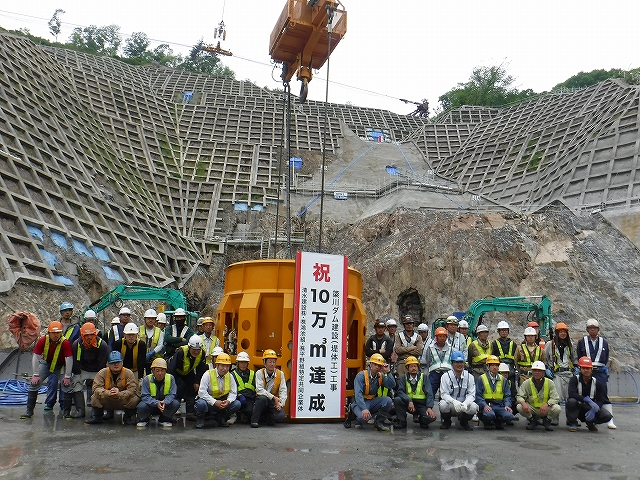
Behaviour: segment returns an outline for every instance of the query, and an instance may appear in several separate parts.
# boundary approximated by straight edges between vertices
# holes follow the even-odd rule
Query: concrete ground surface
[[[251,429],[245,423],[223,428],[208,425],[204,430],[195,430],[192,422],[180,423],[165,431],[153,423],[145,429],[122,425],[119,419],[101,425],[85,426],[81,420],[62,420],[57,405],[53,412],[45,413],[40,402],[32,419],[20,420],[24,407],[0,407],[0,479],[105,479],[112,478],[147,479],[170,478],[207,479],[287,479],[358,480],[388,478],[399,479],[475,479],[550,478],[583,480],[601,478],[616,480],[640,479],[640,405],[614,405],[616,431],[601,425],[598,433],[589,433],[584,426],[573,434],[566,429],[563,410],[560,425],[551,433],[541,427],[526,432],[523,419],[502,431],[486,431],[480,426],[473,432],[465,432],[455,425],[448,431],[439,430],[438,422],[429,429],[421,429],[411,422],[408,429],[385,433],[374,431],[371,424],[360,430],[344,428],[342,423],[307,424],[282,424]]]

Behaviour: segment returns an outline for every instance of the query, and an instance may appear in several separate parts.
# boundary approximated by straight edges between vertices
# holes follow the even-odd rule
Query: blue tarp
[[[69,249],[68,248],[66,237],[63,234],[53,231],[52,230],[50,235],[53,242],[56,246],[65,250]]]
[[[237,211],[248,211],[248,204],[246,203],[240,202],[236,202],[234,205],[234,210]]]
[[[106,261],[108,262],[111,261],[107,251],[100,247],[94,246],[93,249],[94,256],[99,260]]]
[[[63,284],[67,286],[71,286],[74,285],[73,281],[68,278],[64,276],[58,275],[54,275],[54,279],[58,282]]]
[[[83,254],[91,258],[93,258],[92,254],[91,254],[87,248],[84,243],[79,240],[75,239],[73,239],[73,249],[76,253],[81,254]]]
[[[123,281],[123,279],[121,275],[116,271],[110,267],[108,266],[102,266],[102,268],[106,275],[108,279],[112,280],[116,280]]]
[[[59,263],[56,257],[56,255],[41,248],[40,247],[40,252],[44,258],[46,263],[51,266],[54,266]]]
[[[40,239],[42,242],[44,239],[44,235],[42,231],[37,227],[27,224],[26,226],[31,237]]]

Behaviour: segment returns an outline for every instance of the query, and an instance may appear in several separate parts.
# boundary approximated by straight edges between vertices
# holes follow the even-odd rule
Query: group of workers
[[[28,390],[26,410],[21,419],[32,418],[40,388],[46,381],[47,391],[44,407],[45,412],[53,410],[58,395],[64,419],[83,418],[88,425],[98,424],[114,418],[114,411],[123,410],[123,423],[144,429],[153,415],[158,417],[158,426],[171,429],[183,400],[187,419],[196,421],[195,428],[204,428],[206,419],[223,428],[243,419],[255,429],[262,424],[273,425],[285,418],[284,406],[287,400],[287,387],[283,372],[276,368],[277,353],[269,348],[263,352],[263,368],[256,370],[250,369],[251,357],[245,352],[239,352],[233,367],[230,356],[221,348],[219,339],[213,334],[214,321],[210,316],[198,319],[198,333],[190,327],[185,309],[174,310],[169,326],[165,314],[149,309],[144,314],[144,325],[138,327],[131,319],[131,309],[123,306],[107,331],[101,332],[95,327],[96,313],[90,309],[84,313],[83,323],[72,323],[73,306],[69,301],[60,304],[60,319],[49,323],[46,334],[39,338],[34,347],[32,361],[33,374]],[[92,414],[86,419],[84,392],[86,384]]]
[[[399,332],[395,319],[375,321],[375,333],[366,341],[365,352],[368,357],[368,367],[356,375],[354,382],[354,396],[349,415],[355,420],[355,429],[372,422],[375,430],[389,431],[392,424],[396,429],[407,429],[407,411],[421,428],[426,428],[437,419],[434,410],[436,393],[439,397],[440,429],[450,429],[453,417],[457,417],[459,426],[466,431],[473,431],[472,420],[482,422],[485,430],[504,429],[505,425],[512,426],[520,413],[527,421],[527,431],[542,426],[547,432],[560,423],[561,403],[565,403],[566,423],[570,431],[577,431],[583,421],[592,432],[597,431],[597,425],[606,423],[609,429],[616,429],[610,400],[607,391],[609,350],[607,340],[599,335],[599,322],[593,318],[586,321],[586,334],[573,346],[567,325],[561,322],[555,325],[553,339],[546,343],[541,338],[537,322],[530,322],[524,331],[524,339],[520,342],[511,339],[509,323],[501,320],[497,326],[498,337],[490,342],[488,326],[481,324],[477,326],[475,340],[468,335],[469,323],[452,315],[447,318],[445,326],[436,328],[432,339],[427,324],[421,322],[416,328],[414,319],[408,314],[403,320],[403,331]],[[348,418],[344,426],[352,425]]]

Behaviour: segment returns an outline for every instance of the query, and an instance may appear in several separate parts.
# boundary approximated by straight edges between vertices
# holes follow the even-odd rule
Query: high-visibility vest
[[[110,390],[111,386],[111,379],[112,375],[111,371],[108,371],[106,376],[105,379],[105,390]],[[126,379],[124,373],[124,367],[121,372],[122,376],[122,390],[126,390]]]
[[[426,399],[426,395],[423,390],[424,374],[419,374],[419,378],[414,390],[409,380],[409,375],[406,376],[406,392],[409,398],[417,400],[422,400]]]
[[[210,387],[209,391],[210,395],[216,399],[219,399],[228,395],[231,389],[231,376],[228,372],[224,375],[223,380],[223,389],[224,390],[220,391],[217,379],[217,369],[209,369],[210,383]]]
[[[510,341],[509,344],[509,348],[506,354],[503,350],[502,343],[498,340],[495,341],[495,342],[497,346],[499,354],[499,357],[501,360],[506,359],[514,360],[515,356],[515,353],[516,345],[514,341]]]
[[[255,373],[252,369],[248,371],[250,372],[248,381],[245,383],[238,371],[234,369],[233,373],[237,381],[238,387],[238,392],[243,390],[248,389],[255,391],[255,386],[253,381],[254,379]]]
[[[220,342],[218,337],[212,334],[211,339],[212,340],[208,348],[205,348],[205,353],[206,357],[210,357],[212,356],[212,352],[215,347],[220,345]],[[205,334],[201,334],[203,335],[198,335],[202,338],[203,342],[203,347],[205,344]]]
[[[589,397],[593,400],[595,399],[596,385],[596,379],[593,377],[591,377],[591,384]],[[578,394],[582,397],[583,396],[582,387],[582,383],[580,379],[579,375],[575,377],[578,379],[577,386],[577,390]]]
[[[445,350],[443,355],[441,356],[439,352],[443,351],[439,349],[433,344],[429,347],[431,352],[432,363],[429,368],[429,372],[436,370],[441,369],[451,370],[451,355],[453,350],[449,344],[446,344],[447,350]]]
[[[78,345],[76,356],[76,361],[78,361],[79,362],[81,358],[81,350],[82,352],[81,343],[83,342],[79,342]],[[97,340],[97,347],[95,348],[99,348],[102,342],[102,340],[103,339],[99,338]]]
[[[67,328],[63,335],[63,337],[69,340],[73,333],[75,329],[76,324],[70,324]]]
[[[593,366],[604,366],[604,364],[600,362],[600,358],[604,347],[603,337],[597,337],[597,346],[595,352],[591,352],[591,341],[589,336],[584,336],[583,339],[587,356],[591,358]]]
[[[188,344],[179,348],[183,350],[183,365],[181,369],[176,369],[176,371],[179,375],[184,376],[191,372],[192,370],[196,369],[203,359],[205,355],[201,349],[198,355],[195,359],[193,366],[191,365],[191,361],[189,355],[189,349]]]
[[[164,379],[163,390],[165,398],[169,394],[171,386],[172,375],[166,373]],[[157,388],[156,383],[154,380],[153,374],[149,374],[147,377],[149,381],[149,385],[150,395],[155,398],[157,394]]]
[[[554,371],[558,371],[560,367],[559,362],[560,359],[559,354],[559,350],[556,346],[556,348],[554,348],[555,352],[554,359]],[[568,366],[572,371],[574,366],[571,359],[571,351],[568,345],[565,348],[565,354],[568,362]]]
[[[61,339],[58,343],[55,350],[49,369],[50,372],[54,372],[57,362],[61,348],[62,342],[65,341]],[[46,361],[48,356],[50,345],[50,338],[48,333],[46,336],[43,354],[44,360]]]
[[[467,350],[468,348],[471,344],[473,341],[471,337],[472,336],[467,336],[466,339],[466,344]]]
[[[133,348],[133,363],[131,368],[129,369],[133,371],[133,372],[137,372],[138,364],[138,349],[139,343],[137,340]],[[127,347],[126,341],[123,341],[121,347],[121,353],[123,357],[124,358]]]
[[[526,359],[518,361],[518,365],[523,368],[530,368],[533,362],[541,359],[542,352],[539,346],[540,345],[536,345],[532,359],[528,348],[526,344],[521,344],[524,345],[522,349]]]
[[[474,356],[471,360],[471,364],[481,364],[484,366],[486,363],[486,359],[491,353],[491,345],[492,344],[488,343],[486,348],[480,344],[479,340],[476,340],[471,343],[477,347],[478,355]]]
[[[377,378],[379,387],[376,394],[370,394],[370,383],[368,370],[363,372],[365,386],[363,395],[366,400],[370,400],[378,396],[386,396],[380,394],[383,392],[382,385],[382,374],[378,372]]]
[[[531,383],[531,387],[532,397],[531,405],[536,408],[540,408],[543,404],[548,402],[549,398],[549,392],[550,388],[549,384],[550,380],[543,376],[542,399],[541,401],[540,396],[540,392],[536,388],[533,379],[528,379]]]
[[[483,398],[486,400],[504,400],[504,388],[506,382],[502,376],[498,376],[496,383],[496,388],[497,389],[493,390],[487,372],[480,377],[483,383],[484,389]]]
[[[276,369],[275,371],[274,384],[272,388],[270,393],[273,395],[278,396],[279,394],[279,389],[281,382],[281,378],[280,371]],[[267,382],[266,373],[266,369],[262,368],[264,369],[261,370],[263,379],[263,384],[266,391]]]
[[[154,350],[158,344],[161,332],[161,328],[153,326],[153,335],[151,338],[151,342],[147,344],[147,351]],[[147,343],[148,338],[146,331],[146,324],[141,330],[140,339]]]

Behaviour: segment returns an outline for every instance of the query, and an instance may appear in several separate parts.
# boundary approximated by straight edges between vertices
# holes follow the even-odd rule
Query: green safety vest
[[[57,364],[57,360],[60,352],[62,343],[64,340],[61,339],[58,344],[54,352],[53,358],[50,365],[49,372],[53,373]],[[48,334],[46,336],[43,354],[44,360],[46,361],[48,356],[50,345],[50,338]]]
[[[255,387],[253,383],[255,372],[249,369],[250,373],[247,383],[244,382],[242,378],[236,370],[234,370],[233,373],[237,381],[238,385],[238,392],[243,390],[248,389],[255,391]]]
[[[515,351],[516,345],[514,341],[510,341],[509,344],[509,349],[506,354],[503,350],[501,341],[495,340],[499,353],[499,358],[502,359],[507,359],[514,360],[515,356]]]
[[[536,408],[540,408],[543,404],[548,402],[549,398],[549,392],[550,388],[549,384],[550,380],[543,376],[543,386],[542,390],[543,396],[542,400],[540,400],[540,390],[538,392],[532,379],[530,379],[531,383],[532,401],[530,402],[532,406]]]
[[[478,355],[474,356],[471,360],[471,364],[480,364],[484,367],[486,362],[486,358],[491,354],[491,346],[490,342],[486,348],[482,347],[478,340],[474,340],[476,341],[472,341],[472,345],[475,345],[479,353]]]
[[[484,392],[483,396],[485,400],[504,400],[504,387],[506,382],[503,377],[499,376],[496,383],[496,390],[492,389],[488,374],[485,373],[480,377],[483,383],[484,388]]]
[[[526,344],[522,344],[523,346],[523,352],[525,356],[525,359],[518,362],[518,365],[523,368],[530,368],[534,360],[535,361],[540,360],[542,352],[538,344],[534,352],[533,359],[532,359],[528,348]]]
[[[149,379],[149,385],[150,395],[155,398],[157,393],[157,386],[152,373],[146,377]],[[169,394],[171,386],[172,375],[166,373],[165,375],[163,389],[164,395],[165,397]]]
[[[211,396],[217,399],[224,397],[228,395],[231,389],[231,376],[229,372],[226,373],[223,378],[223,390],[220,392],[217,379],[217,369],[209,369],[210,383],[210,387],[209,392]]]
[[[191,362],[188,354],[189,350],[188,344],[179,348],[183,350],[183,365],[182,369],[176,369],[176,371],[179,375],[184,376],[191,372],[192,370],[196,369],[203,359],[204,355],[203,350],[201,350],[198,356],[195,360],[193,366],[191,366]]]
[[[160,328],[154,326],[153,335],[151,342],[151,343],[148,349],[149,351],[155,349],[155,348],[158,344],[160,336],[161,330]],[[142,340],[146,343],[147,339],[146,330],[146,325],[145,325],[141,328],[140,339]]]
[[[409,397],[413,400],[426,400],[426,395],[423,390],[423,386],[424,374],[419,374],[419,379],[416,385],[415,390],[412,390],[412,386],[409,381],[409,377],[406,375],[406,392]]]

